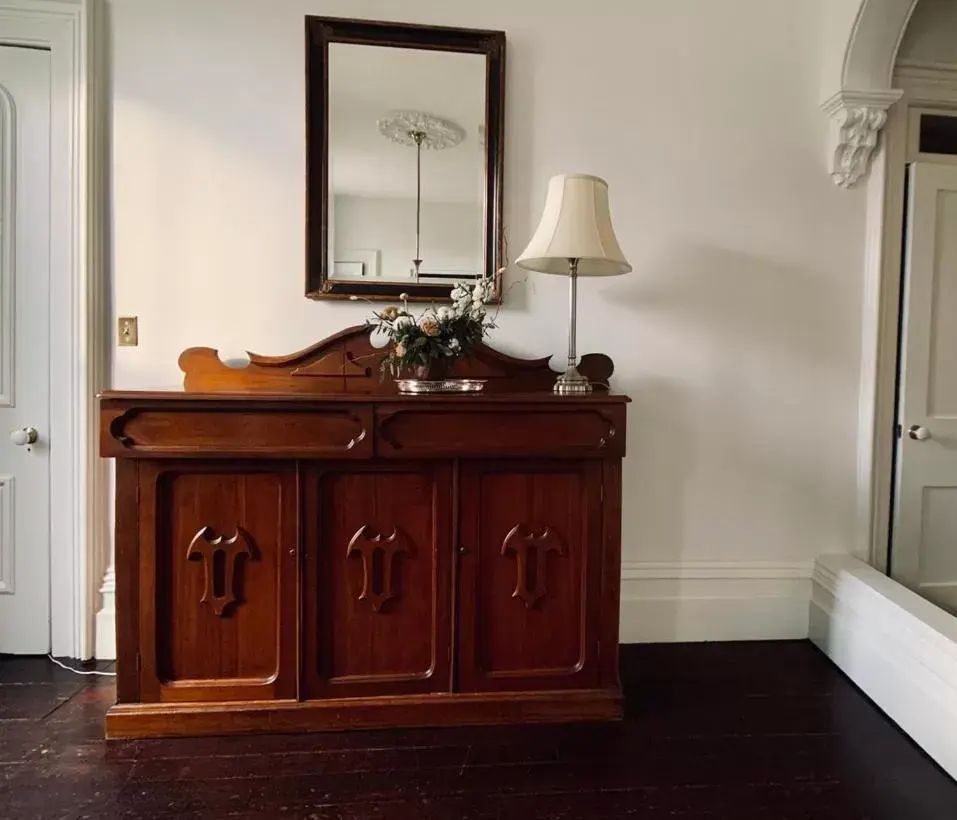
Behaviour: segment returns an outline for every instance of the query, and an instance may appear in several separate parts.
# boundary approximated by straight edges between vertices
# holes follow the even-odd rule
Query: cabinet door
[[[182,701],[287,699],[296,697],[298,504],[295,467],[286,465],[179,462],[144,462],[140,472],[140,596],[141,696],[144,701]]]
[[[451,689],[451,467],[434,461],[403,465],[351,465],[339,467],[316,466],[305,477],[304,545],[307,551],[304,596],[304,690],[307,697],[334,698],[445,691]]]
[[[461,541],[459,623],[459,688],[464,691],[504,691],[594,687],[598,685],[598,646],[601,539],[601,462],[594,461],[519,462],[474,463],[462,468],[460,536]]]

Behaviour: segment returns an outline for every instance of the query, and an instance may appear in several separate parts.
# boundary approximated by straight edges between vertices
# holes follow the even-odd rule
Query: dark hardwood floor
[[[355,820],[359,818],[483,820],[601,818],[725,818],[735,820],[953,820],[957,817],[957,785],[941,771],[808,642],[626,646],[622,658],[628,717],[621,724],[361,732],[319,735],[189,739],[104,743],[101,720],[114,695],[111,680],[76,677],[41,659],[0,658],[0,819],[29,818],[204,818],[295,818]]]

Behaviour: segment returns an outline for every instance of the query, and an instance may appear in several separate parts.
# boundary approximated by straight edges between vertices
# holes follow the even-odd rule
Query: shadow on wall
[[[625,544],[635,544],[630,560],[803,560],[823,550],[845,551],[853,538],[859,336],[859,317],[855,297],[860,284],[829,271],[811,272],[719,248],[686,246],[655,260],[639,260],[634,275],[620,278],[603,291],[602,299],[635,318],[614,342],[616,349],[633,349],[641,373],[619,373],[617,389],[632,395],[630,458],[626,460],[625,490],[632,511],[625,521]]]

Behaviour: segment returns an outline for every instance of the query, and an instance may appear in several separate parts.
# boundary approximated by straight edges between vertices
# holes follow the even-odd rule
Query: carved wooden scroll
[[[201,603],[211,602],[216,615],[222,617],[226,611],[237,599],[235,592],[237,567],[239,558],[244,555],[247,559],[252,558],[252,551],[244,531],[238,528],[233,536],[227,539],[221,536],[214,537],[211,528],[204,526],[199,530],[190,543],[187,553],[187,560],[203,560],[205,576],[204,589]],[[217,553],[222,553],[224,557],[222,563],[216,560]]]
[[[376,530],[364,524],[351,539],[347,549],[347,557],[360,554],[363,564],[363,587],[357,599],[370,601],[374,612],[379,612],[384,604],[398,594],[393,582],[396,557],[400,554],[410,554],[405,538],[398,530],[394,529],[392,535],[384,539],[381,534],[372,535]]]
[[[533,609],[539,600],[547,594],[546,581],[546,568],[548,554],[553,552],[564,556],[564,546],[550,528],[546,527],[540,534],[536,534],[523,524],[518,524],[507,534],[500,553],[504,556],[511,552],[516,555],[516,582],[512,597],[520,598],[529,610]],[[530,583],[530,578],[534,574],[534,583]]]
[[[243,368],[227,367],[218,357],[216,349],[201,347],[187,349],[180,356],[179,365],[184,374],[184,388],[189,392],[261,392],[307,394],[396,394],[393,379],[381,377],[380,366],[387,351],[372,345],[369,327],[363,325],[345,329],[308,348],[290,355],[274,357],[251,354],[249,365]],[[454,376],[487,380],[486,393],[551,391],[557,374],[549,365],[550,358],[522,359],[510,356],[480,343],[470,358],[457,361]],[[598,391],[605,391],[614,368],[610,358],[602,354],[589,354],[582,357],[579,368],[593,383]]]

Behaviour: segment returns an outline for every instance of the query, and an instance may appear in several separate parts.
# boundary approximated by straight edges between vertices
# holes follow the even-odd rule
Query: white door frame
[[[97,457],[96,393],[107,384],[110,330],[106,264],[106,132],[100,28],[102,21],[101,0],[0,0],[0,43],[48,48],[51,53],[53,95],[51,161],[51,269],[50,466],[51,610],[52,654],[88,660],[93,654],[93,625],[99,587],[109,562],[106,467]]]
[[[898,363],[903,229],[906,165],[909,160],[908,143],[908,125],[912,110],[920,108],[957,111],[957,70],[952,66],[902,60],[894,74],[894,86],[904,92],[901,100],[890,110],[884,134],[884,147],[872,170],[868,186],[868,223],[876,223],[877,230],[868,232],[867,255],[874,260],[870,288],[874,295],[871,328],[872,345],[866,347],[862,375],[862,421],[861,450],[871,452],[870,469],[864,476],[870,481],[862,489],[867,495],[869,517],[863,524],[871,563],[883,572],[889,568],[891,505],[895,443],[897,369]]]
[[[835,11],[856,11],[853,17],[836,14],[825,19],[841,28],[827,31],[830,50],[823,55],[832,72],[827,72],[823,108],[831,123],[828,145],[831,177],[841,186],[866,185],[866,220],[864,248],[861,367],[859,383],[856,512],[853,552],[885,573],[888,567],[889,524],[894,448],[903,205],[907,138],[907,102],[899,103],[905,92],[895,81],[907,82],[911,101],[939,102],[953,98],[949,72],[941,65],[908,65],[895,76],[898,49],[918,0],[834,0]]]

